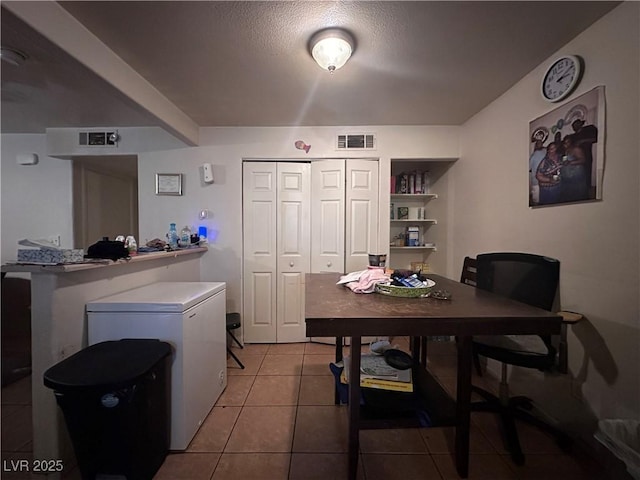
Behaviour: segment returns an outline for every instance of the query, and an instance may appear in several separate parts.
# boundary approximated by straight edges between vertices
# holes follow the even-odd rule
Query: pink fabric
[[[379,283],[384,283],[389,281],[389,277],[384,272],[384,268],[375,268],[364,271],[357,281],[353,281],[346,284],[346,286],[356,293],[371,293],[375,291],[375,285]]]

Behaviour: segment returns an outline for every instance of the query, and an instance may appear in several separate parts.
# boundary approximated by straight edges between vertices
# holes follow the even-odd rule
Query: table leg
[[[458,372],[457,381],[456,410],[456,416],[457,420],[455,442],[455,452],[456,468],[459,475],[463,478],[467,478],[468,474],[469,460],[470,407],[471,397],[472,346],[472,337],[468,336],[460,336],[458,339],[458,363],[457,368]]]
[[[335,337],[335,362],[337,363],[343,360],[343,337]],[[340,405],[340,397],[337,384],[334,390],[334,401],[335,405]]]
[[[426,370],[427,366],[427,338],[426,336],[422,336],[421,338],[420,336],[421,341],[420,352],[420,361],[422,365]]]
[[[349,417],[349,438],[348,449],[349,479],[355,480],[357,476],[357,472],[359,451],[359,434],[360,412],[360,399],[361,395],[359,382],[360,376],[361,352],[361,337],[351,337],[350,354],[349,387],[349,403],[348,407]]]
[[[410,346],[412,357],[416,363],[419,362],[420,356],[420,337],[415,336],[411,336],[413,337],[410,337],[411,346]]]

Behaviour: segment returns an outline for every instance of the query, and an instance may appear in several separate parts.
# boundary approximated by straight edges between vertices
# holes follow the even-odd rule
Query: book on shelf
[[[403,370],[399,370],[386,364],[383,356],[363,354],[361,358],[360,386],[366,388],[372,388],[405,392],[413,392],[412,374],[411,369]],[[348,373],[350,366],[350,359],[346,355],[343,360],[344,364],[344,368],[340,378],[341,383],[348,384]]]
[[[409,173],[403,172],[390,177],[391,182],[390,189],[390,194],[428,194],[430,187],[430,171],[423,171],[417,170]]]
[[[363,388],[369,388],[385,390],[404,392],[410,393],[414,391],[413,382],[402,382],[389,380],[385,380],[369,378],[361,378],[360,385]]]
[[[415,193],[420,194],[424,193],[423,190],[423,177],[422,172],[418,171],[417,173],[416,171],[415,182]]]
[[[409,179],[408,178],[408,174],[404,173],[399,176],[400,178],[399,185],[399,189],[397,189],[397,193],[404,194],[408,194],[408,183]]]

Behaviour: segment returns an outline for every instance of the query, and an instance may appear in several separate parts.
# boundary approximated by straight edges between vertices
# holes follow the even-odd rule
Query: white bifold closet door
[[[277,342],[281,343],[306,341],[304,315],[304,277],[310,270],[310,163],[260,162],[245,162],[243,172],[243,239],[244,261],[243,274],[244,292],[243,309],[244,341],[251,343]]]
[[[311,238],[312,256],[311,265],[312,273],[332,272],[339,273],[346,273],[366,269],[368,265],[368,253],[378,252],[378,161],[349,159],[347,160],[325,160],[312,162],[312,219]],[[335,337],[315,337],[310,340],[315,342],[335,344]],[[374,337],[366,337],[361,340],[366,343],[374,340]],[[345,343],[349,345],[349,339],[345,339]]]
[[[378,251],[378,162],[373,160],[336,160],[318,160],[310,163],[266,162],[245,162],[243,168],[243,316],[244,338],[247,343],[286,342],[306,341],[304,315],[304,274],[326,272],[344,273],[368,268],[368,253]]]
[[[311,204],[312,209],[311,216],[311,269],[313,273],[329,272],[346,273],[368,268],[368,253],[378,253],[378,162],[373,160],[341,159],[314,161],[311,166],[312,183]]]

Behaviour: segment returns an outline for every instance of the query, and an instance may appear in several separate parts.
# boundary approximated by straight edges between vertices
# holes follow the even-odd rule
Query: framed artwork
[[[529,207],[600,200],[604,167],[604,155],[605,107],[604,86],[599,86],[567,103],[530,122],[529,129]]]
[[[156,195],[163,195],[182,196],[182,174],[176,173],[156,173]]]

